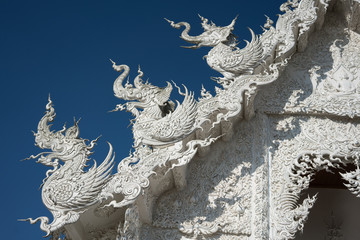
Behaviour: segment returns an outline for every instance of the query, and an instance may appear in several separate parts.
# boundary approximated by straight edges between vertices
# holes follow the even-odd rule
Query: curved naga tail
[[[85,211],[79,212],[70,211],[66,213],[67,214],[60,212],[52,212],[54,219],[52,223],[48,225],[49,221],[48,217],[43,216],[35,219],[30,218],[26,219],[21,219],[18,221],[28,221],[31,223],[29,224],[34,224],[39,221],[40,221],[40,229],[45,232],[47,234],[43,237],[48,237],[51,233],[59,229],[65,225],[66,224],[74,223],[75,222],[79,219],[81,213]]]
[[[48,237],[50,235],[51,231],[51,225],[47,224],[49,223],[49,219],[48,218],[43,216],[44,217],[39,217],[35,219],[30,218],[24,219],[20,219],[17,221],[28,221],[31,223],[29,224],[34,224],[39,221],[41,221],[40,224],[40,229],[45,232],[46,232],[46,235],[43,237]]]

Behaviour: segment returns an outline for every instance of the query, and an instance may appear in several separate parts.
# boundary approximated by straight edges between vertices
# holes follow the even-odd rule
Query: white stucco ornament
[[[132,101],[125,104],[121,104],[117,105],[115,110],[121,110],[125,109],[130,112],[135,116],[133,129],[135,142],[136,147],[142,144],[154,146],[164,145],[175,142],[185,138],[197,128],[200,128],[199,122],[195,122],[197,114],[197,105],[192,93],[189,93],[185,86],[185,93],[182,93],[179,87],[179,93],[185,97],[181,105],[178,101],[178,105],[175,110],[175,103],[169,100],[173,87],[169,81],[164,89],[152,85],[148,82],[144,83],[142,79],[143,73],[139,67],[137,76],[134,81],[134,87],[127,82],[124,88],[122,83],[129,73],[129,67],[125,65],[117,65],[113,61],[113,67],[117,72],[122,72],[115,82],[113,87],[115,96],[123,100]],[[137,110],[139,107],[142,111]]]
[[[46,236],[67,224],[76,222],[79,218],[81,213],[85,212],[88,207],[104,199],[100,194],[103,188],[110,178],[110,174],[114,164],[113,148],[109,142],[110,149],[107,156],[103,162],[98,167],[95,160],[93,165],[87,172],[82,171],[87,165],[91,151],[96,143],[97,139],[93,140],[87,145],[87,140],[79,137],[79,128],[76,120],[73,127],[66,129],[65,124],[62,130],[57,131],[49,130],[56,114],[49,96],[49,101],[46,107],[46,113],[39,122],[37,132],[34,133],[36,145],[42,149],[50,149],[52,152],[43,152],[29,158],[34,159],[38,158],[37,162],[47,166],[52,167],[52,169],[47,171],[46,176],[41,186],[42,190],[42,199],[45,206],[49,209],[53,216],[53,220],[50,224],[48,217],[39,217],[35,219],[27,219],[31,224],[41,221],[40,228],[46,232]],[[65,164],[60,164],[60,160]]]
[[[350,189],[349,190],[358,197],[360,197],[360,173],[359,162],[357,165],[357,169],[354,171],[349,172],[341,174],[341,175],[348,183],[343,184]]]
[[[336,0],[290,0],[279,6],[282,12],[275,24],[267,17],[262,34],[257,35],[251,30],[252,40],[241,50],[233,33],[236,18],[227,26],[221,27],[200,16],[204,32],[197,36],[190,36],[190,23],[168,21],[173,28],[185,27],[181,34],[182,39],[194,45],[187,48],[211,47],[206,59],[209,66],[224,76],[216,79],[219,84],[212,95],[203,85],[199,100],[184,86],[180,88],[174,83],[167,82],[163,88],[142,81],[143,73],[140,68],[133,82],[123,82],[130,72],[128,65],[118,65],[112,61],[114,70],[120,74],[113,84],[114,95],[126,103],[116,105],[114,111],[125,110],[132,113],[134,144],[129,156],[119,160],[115,172],[111,173],[114,162],[112,147],[101,165],[94,164],[88,171],[83,171],[96,140],[86,144],[86,140],[79,138],[78,125],[54,133],[49,126],[55,115],[50,98],[45,116],[40,120],[35,141],[40,148],[49,148],[51,152],[29,157],[39,158],[38,162],[53,167],[46,175],[42,189],[43,202],[54,216],[52,224],[46,217],[28,220],[32,223],[41,222],[40,228],[54,238],[65,234],[68,239],[119,239],[123,240],[154,239],[170,240],[187,239],[285,240],[300,237],[299,232],[307,229],[306,221],[321,195],[316,193],[303,196],[319,171],[333,172],[344,179],[344,185],[352,197],[360,197],[360,121],[360,72],[359,68],[360,52],[360,1]],[[331,234],[332,226],[328,226],[320,238],[327,239],[340,235],[351,239],[351,233]],[[174,86],[182,97],[182,101],[170,101]]]
[[[199,16],[202,21],[202,25],[204,32],[198,36],[189,36],[190,24],[186,22],[175,23],[167,19],[171,26],[178,29],[185,25],[185,27],[180,37],[187,42],[196,44],[196,45],[184,47],[186,48],[213,47],[205,57],[209,66],[223,75],[223,78],[218,78],[218,82],[226,84],[231,80],[240,75],[246,73],[251,73],[256,66],[260,64],[264,57],[264,52],[261,41],[260,41],[258,36],[255,36],[254,32],[250,29],[252,39],[250,43],[248,41],[246,47],[242,49],[238,49],[236,37],[232,33],[235,24],[236,18],[226,27],[218,27],[212,21],[209,25],[209,20],[199,15]]]

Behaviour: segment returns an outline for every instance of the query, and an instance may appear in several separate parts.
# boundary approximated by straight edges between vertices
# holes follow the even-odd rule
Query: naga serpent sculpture
[[[184,85],[185,93],[181,92],[179,87],[175,86],[179,89],[179,94],[184,96],[184,100],[181,104],[177,101],[177,106],[174,110],[175,103],[169,100],[171,92],[173,88],[171,83],[167,82],[167,86],[163,88],[151,85],[149,82],[144,83],[141,78],[144,74],[139,67],[138,74],[134,80],[134,85],[127,83],[123,87],[123,81],[127,76],[130,68],[126,65],[117,65],[112,61],[114,70],[121,73],[115,81],[113,87],[114,93],[116,97],[124,100],[131,101],[124,104],[118,104],[113,111],[122,110],[126,110],[132,113],[135,117],[135,121],[133,126],[133,130],[135,142],[135,147],[144,144],[152,146],[159,146],[180,141],[193,132],[199,126],[196,124],[197,108],[197,104],[194,98],[193,93],[188,91]],[[141,112],[137,108],[142,110]]]
[[[47,236],[67,224],[75,222],[79,219],[81,213],[86,211],[87,207],[103,200],[107,197],[101,195],[101,191],[110,179],[113,166],[114,157],[112,145],[108,143],[110,148],[106,158],[98,167],[94,159],[94,164],[88,171],[84,172],[87,163],[92,150],[98,138],[86,145],[87,140],[79,137],[79,131],[78,122],[68,129],[64,126],[62,130],[54,132],[50,130],[51,124],[56,114],[49,96],[49,101],[46,107],[46,113],[39,122],[37,133],[34,133],[36,145],[42,149],[51,149],[53,152],[44,152],[40,153],[35,156],[31,155],[28,159],[34,159],[38,158],[37,162],[54,168],[47,171],[46,177],[43,181],[42,188],[42,199],[44,204],[53,215],[53,220],[49,225],[49,219],[45,216],[34,219],[30,218],[21,221],[29,221],[33,224],[40,220],[40,229],[45,231]],[[59,165],[59,160],[64,161],[63,165]]]
[[[182,22],[176,23],[167,19],[166,19],[172,27],[178,29],[184,26],[185,28],[179,37],[188,42],[197,45],[187,46],[183,48],[187,48],[196,49],[202,47],[213,47],[205,57],[209,66],[223,75],[223,78],[214,78],[220,83],[226,85],[240,75],[247,73],[252,73],[253,69],[260,64],[264,57],[264,52],[261,41],[259,39],[249,27],[252,37],[251,43],[245,40],[247,44],[245,48],[241,49],[237,48],[237,41],[235,36],[232,32],[235,24],[236,18],[232,20],[232,21],[228,26],[222,27],[217,26],[212,22],[208,24],[209,20],[199,15],[202,21],[203,33],[197,36],[189,36],[190,24],[186,22]]]

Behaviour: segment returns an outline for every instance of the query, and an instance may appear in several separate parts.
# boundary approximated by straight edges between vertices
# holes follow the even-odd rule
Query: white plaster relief
[[[187,188],[182,191],[173,191],[164,195],[158,200],[155,212],[153,225],[157,227],[166,228],[174,228],[188,235],[211,235],[217,232],[237,235],[241,234],[248,235],[251,233],[250,225],[251,219],[251,178],[250,173],[251,165],[248,161],[251,157],[249,137],[240,137],[231,144],[236,149],[231,151],[224,150],[215,154],[211,158],[207,157],[198,160],[191,164],[188,170],[189,175]],[[209,228],[213,229],[203,233],[197,232],[196,228],[205,229]],[[226,149],[230,150],[230,146]]]
[[[177,102],[177,106],[169,99],[173,86],[170,82],[164,89],[142,81],[143,72],[139,69],[133,84],[122,82],[131,70],[125,65],[116,65],[113,61],[113,68],[120,73],[113,86],[115,96],[129,102],[117,105],[116,110],[127,110],[133,114],[134,150],[118,164],[116,173],[110,177],[112,150],[99,168],[95,186],[90,184],[91,200],[77,204],[76,208],[86,210],[97,205],[104,199],[109,199],[104,208],[110,210],[104,213],[97,208],[96,213],[100,216],[111,215],[114,208],[125,211],[119,218],[119,228],[110,230],[108,235],[124,239],[292,239],[303,226],[316,197],[308,197],[299,205],[300,193],[309,186],[311,178],[318,170],[339,167],[343,164],[358,164],[359,158],[359,126],[357,121],[359,101],[359,74],[357,65],[359,52],[357,46],[359,36],[356,32],[344,31],[345,26],[338,16],[330,13],[324,29],[313,38],[308,38],[312,32],[321,28],[329,1],[293,0],[280,5],[285,14],[281,15],[274,28],[269,17],[264,26],[264,33],[258,36],[252,33],[252,41],[243,49],[238,49],[232,33],[236,19],[227,27],[219,27],[200,16],[205,33],[194,37],[189,35],[190,25],[185,22],[176,23],[168,20],[172,27],[186,26],[181,35],[184,40],[196,44],[195,48],[202,46],[212,47],[207,56],[208,65],[224,76],[218,79],[219,86],[214,97],[204,87],[197,102],[190,91],[175,86],[184,98],[182,103]],[[58,206],[51,210],[58,224],[48,224],[48,219],[39,218],[42,222],[41,228],[49,234],[67,225],[80,231],[76,224],[82,212],[66,209],[66,215],[57,218]],[[359,180],[357,171],[342,175],[349,183],[348,187],[354,194],[358,194]],[[354,121],[308,116],[275,116],[280,114],[314,114],[352,117]],[[88,227],[89,234],[98,238],[107,237],[94,227]],[[255,103],[255,97],[260,89],[265,91]],[[45,184],[50,184],[50,178],[55,176],[56,164],[54,171]],[[73,169],[82,170],[82,166],[72,165]],[[73,174],[64,170],[62,177]],[[48,141],[47,136],[41,136],[40,141]],[[206,155],[211,146],[212,155]],[[201,157],[195,157],[198,152],[203,153]],[[222,141],[212,144],[221,138],[229,144]],[[312,42],[306,51],[307,42]],[[296,51],[305,53],[293,55]],[[254,107],[258,112],[255,118]],[[44,204],[49,207],[46,198]]]
[[[360,198],[360,175],[359,160],[355,163],[357,165],[357,169],[354,171],[343,173],[341,174],[342,178],[348,182],[344,184],[353,194]],[[359,157],[357,158],[359,159]]]
[[[275,96],[273,97],[261,95],[269,100],[263,107],[258,105],[267,112],[299,113],[320,114],[328,114],[352,117],[359,116],[360,97],[359,92],[360,88],[359,81],[360,78],[357,64],[360,60],[360,52],[358,47],[360,39],[359,33],[348,30],[338,14],[333,13],[329,13],[326,19],[325,27],[319,32],[313,34],[312,43],[304,53],[298,53],[294,56],[290,66],[286,68],[279,81],[270,87],[273,91],[278,91],[283,88],[288,90],[275,93],[270,90],[266,92]],[[279,105],[286,102],[285,106]]]
[[[65,125],[60,131],[49,130],[56,114],[49,96],[49,101],[47,105],[45,114],[39,122],[37,132],[34,133],[36,145],[42,149],[50,149],[52,152],[43,152],[36,155],[32,155],[27,159],[34,159],[39,158],[37,162],[47,166],[53,167],[53,169],[47,171],[46,176],[41,186],[42,190],[42,199],[44,204],[53,215],[53,220],[50,224],[48,217],[39,217],[34,220],[29,218],[25,220],[33,224],[40,220],[40,228],[49,236],[51,232],[58,230],[66,224],[77,222],[80,217],[80,214],[88,210],[88,207],[100,202],[107,197],[101,194],[102,189],[109,181],[114,159],[112,145],[109,143],[110,148],[108,154],[103,163],[98,166],[95,160],[93,166],[86,172],[82,171],[87,165],[92,150],[96,143],[97,139],[93,140],[88,144],[86,139],[79,138],[79,129],[77,120],[73,126],[67,129]],[[63,161],[64,165],[60,165],[59,160]]]
[[[356,139],[360,132],[360,126],[357,122],[349,123],[345,123],[325,118],[303,117],[274,117],[272,119],[274,128],[272,133],[278,140],[274,141],[273,151],[274,151],[271,170],[271,191],[272,213],[271,222],[274,229],[273,235],[277,239],[289,239],[294,238],[296,232],[302,229],[307,216],[316,199],[316,195],[306,198],[300,205],[298,202],[301,192],[309,187],[310,182],[315,173],[320,170],[324,169],[329,171],[333,168],[339,168],[345,164],[355,164],[358,160],[359,148],[353,145],[358,141]]]
[[[256,148],[264,139],[262,131],[255,130],[259,123],[255,118],[255,124],[243,122],[239,123],[242,127],[234,135],[232,141],[225,145],[224,142],[218,142],[212,148],[212,155],[201,158],[196,158],[190,163],[188,171],[188,187],[181,191],[171,191],[162,195],[157,201],[153,218],[152,226],[148,225],[143,227],[143,237],[151,235],[155,239],[160,238],[164,231],[170,231],[175,237],[169,239],[247,239],[253,235],[252,239],[262,239],[267,233],[267,226],[263,222],[267,217],[267,189],[266,185],[267,173],[261,149]],[[254,132],[258,135],[246,133],[247,131]],[[257,159],[250,163],[249,159]],[[258,229],[261,225],[264,230]],[[259,226],[254,228],[250,226]]]

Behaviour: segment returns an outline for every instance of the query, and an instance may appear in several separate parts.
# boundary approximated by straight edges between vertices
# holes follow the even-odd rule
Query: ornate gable
[[[205,56],[209,66],[224,76],[215,79],[219,84],[214,97],[203,88],[200,99],[196,100],[188,89],[168,82],[165,88],[158,87],[142,80],[143,74],[140,68],[133,82],[122,83],[130,71],[129,66],[113,64],[113,68],[120,73],[113,86],[115,96],[128,102],[116,106],[114,111],[123,110],[129,111],[134,115],[133,124],[134,146],[128,158],[123,158],[116,167],[116,173],[110,174],[113,162],[111,144],[109,153],[102,164],[83,171],[94,142],[88,146],[78,135],[78,128],[51,132],[49,124],[55,117],[50,98],[45,116],[40,120],[36,140],[38,146],[53,151],[48,155],[41,154],[30,158],[39,158],[38,162],[54,168],[47,173],[42,190],[43,201],[55,218],[51,223],[45,216],[29,220],[32,224],[40,220],[42,229],[55,238],[63,233],[70,239],[266,239],[293,239],[304,227],[317,198],[316,194],[306,197],[302,196],[318,171],[340,171],[346,187],[356,197],[360,197],[360,138],[360,94],[359,46],[360,6],[359,1],[335,0],[290,0],[279,6],[283,12],[275,24],[268,18],[261,35],[255,35],[251,29],[252,39],[242,50],[237,45],[237,40],[232,33],[236,19],[223,28],[200,16],[204,32],[197,36],[190,36],[190,23],[167,20],[175,29],[183,28],[180,37],[193,45],[189,48],[210,47],[209,53]],[[182,102],[168,100],[174,87],[183,98]],[[338,224],[329,223],[329,229],[339,229]],[[332,239],[331,232],[324,236]]]

